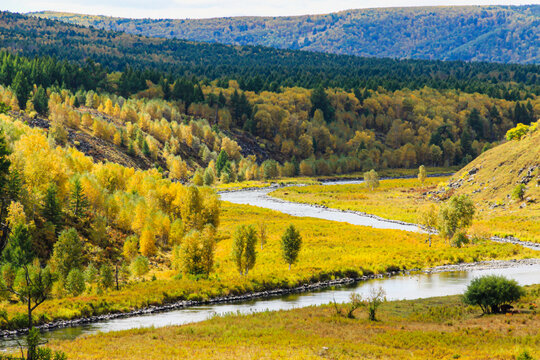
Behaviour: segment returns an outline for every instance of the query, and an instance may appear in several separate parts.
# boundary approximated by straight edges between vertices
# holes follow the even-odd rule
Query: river
[[[313,292],[228,304],[224,303],[205,306],[196,306],[172,311],[114,319],[96,323],[47,331],[42,335],[47,339],[73,339],[80,336],[101,332],[117,331],[143,327],[157,327],[187,324],[206,320],[213,316],[231,313],[248,313],[294,309],[309,306],[327,304],[332,301],[347,302],[352,292],[366,295],[374,287],[383,287],[389,300],[414,299],[461,294],[472,279],[479,276],[490,274],[503,274],[523,285],[540,283],[540,259],[515,262],[495,262],[497,266],[469,267],[453,266],[445,267],[443,271],[431,273],[422,272],[360,282],[350,286],[331,288]],[[393,222],[352,212],[345,212],[302,204],[293,203],[271,198],[267,194],[273,189],[260,189],[221,193],[222,200],[240,204],[254,205],[280,211],[295,216],[306,216],[366,226],[414,231],[420,231],[416,225]],[[23,338],[19,336],[12,338],[1,339],[0,349],[13,348]]]

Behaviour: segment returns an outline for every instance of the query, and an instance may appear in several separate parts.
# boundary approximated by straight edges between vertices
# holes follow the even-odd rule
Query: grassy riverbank
[[[358,211],[379,216],[388,219],[398,220],[413,223],[417,222],[419,213],[424,205],[428,202],[422,194],[436,188],[438,184],[446,182],[450,177],[428,177],[422,185],[416,178],[410,179],[403,179],[381,180],[379,186],[372,191],[363,184],[333,185],[316,185],[297,187],[291,187],[275,190],[269,195],[282,199],[290,201],[310,204],[321,205],[336,209]]]
[[[328,186],[316,185],[278,189],[272,192],[271,196],[290,201],[325,206],[336,209],[358,211],[376,215],[388,219],[417,223],[419,214],[431,203],[440,204],[428,196],[424,195],[426,192],[436,190],[438,186],[445,186],[451,177],[430,177],[422,184],[416,179],[396,179],[380,181],[380,186],[371,191],[364,184],[348,185],[334,185]],[[473,222],[471,232],[485,236],[513,236],[525,241],[540,242],[540,224],[538,216],[538,206],[530,206],[520,209],[519,204],[511,204],[504,207],[494,207],[488,202],[473,197],[478,210]]]
[[[145,277],[146,281],[129,284],[117,291],[112,290],[104,293],[92,291],[78,297],[55,298],[47,301],[35,311],[41,322],[90,316],[110,312],[124,312],[137,308],[185,299],[197,300],[268,289],[290,287],[311,281],[373,273],[383,273],[389,270],[423,268],[446,264],[478,261],[482,260],[536,257],[536,252],[515,245],[481,242],[461,248],[451,247],[436,236],[431,248],[425,243],[426,235],[395,230],[376,229],[310,218],[297,218],[274,211],[248,206],[223,203],[221,219],[215,256],[214,272],[206,279],[183,276],[174,276],[178,273],[173,270],[165,270],[170,259],[167,252],[158,256],[159,261],[153,263],[151,272]],[[237,226],[243,224],[257,224],[265,221],[267,226],[268,240],[262,251],[257,245],[257,262],[247,277],[239,275],[231,258],[232,236]],[[292,223],[298,228],[303,238],[303,244],[298,263],[289,271],[281,256],[280,238],[286,226]],[[19,320],[25,309],[21,304],[4,303],[0,308],[7,312],[8,320],[3,322],[3,327],[16,327],[18,323],[25,324]]]
[[[141,329],[95,335],[71,341],[56,341],[49,344],[52,348],[66,352],[70,359],[168,359],[176,358],[191,359],[274,359],[279,358],[302,359],[469,359],[515,359],[526,350],[534,358],[540,357],[540,315],[535,311],[540,302],[540,286],[528,287],[528,295],[517,304],[518,314],[481,316],[479,309],[463,305],[458,296],[453,296],[410,301],[396,301],[383,304],[379,310],[377,322],[368,322],[365,310],[358,310],[356,320],[337,316],[332,305],[275,312],[268,312],[244,316],[232,315],[214,318],[205,322],[176,327],[153,329]]]

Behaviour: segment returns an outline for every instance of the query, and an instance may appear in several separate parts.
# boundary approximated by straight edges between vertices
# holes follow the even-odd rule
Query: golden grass
[[[514,359],[525,350],[536,359],[540,354],[540,315],[534,309],[540,303],[539,286],[529,289],[529,296],[518,304],[520,314],[480,316],[479,309],[463,305],[458,296],[454,296],[411,301],[397,301],[383,304],[378,313],[379,322],[368,322],[365,311],[358,310],[356,320],[336,316],[331,305],[241,316],[229,315],[190,325],[152,329],[141,329],[95,335],[70,341],[54,341],[50,345],[53,349],[65,351],[70,359],[217,359],[415,359]]]

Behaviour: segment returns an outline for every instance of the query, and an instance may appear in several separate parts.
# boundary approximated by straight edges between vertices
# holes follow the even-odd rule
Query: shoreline
[[[531,258],[516,260],[490,260],[470,263],[452,264],[442,265],[426,269],[415,269],[395,271],[379,274],[364,275],[356,278],[349,277],[303,284],[292,288],[282,288],[214,298],[207,300],[196,301],[190,300],[182,300],[166,304],[147,307],[126,312],[112,313],[68,320],[59,320],[36,326],[40,331],[49,331],[57,329],[73,327],[117,319],[171,311],[205,305],[225,303],[234,303],[279,297],[291,294],[314,292],[330,288],[351,285],[370,280],[389,278],[403,275],[426,274],[479,270],[510,268],[523,265],[540,265],[540,258]],[[29,333],[27,328],[0,331],[0,338],[9,338]]]

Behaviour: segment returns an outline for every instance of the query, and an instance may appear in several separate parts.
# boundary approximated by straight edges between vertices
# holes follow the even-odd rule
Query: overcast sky
[[[272,0],[268,1],[254,0],[54,0],[50,1],[36,0],[1,0],[0,9],[18,12],[24,12],[50,10],[112,16],[138,18],[203,18],[247,15],[254,16],[268,16],[318,14],[357,8],[414,6],[449,5],[479,5],[502,4],[510,5],[535,4],[540,4],[540,0],[519,1],[515,0],[475,0],[471,1],[455,0],[338,0]]]

